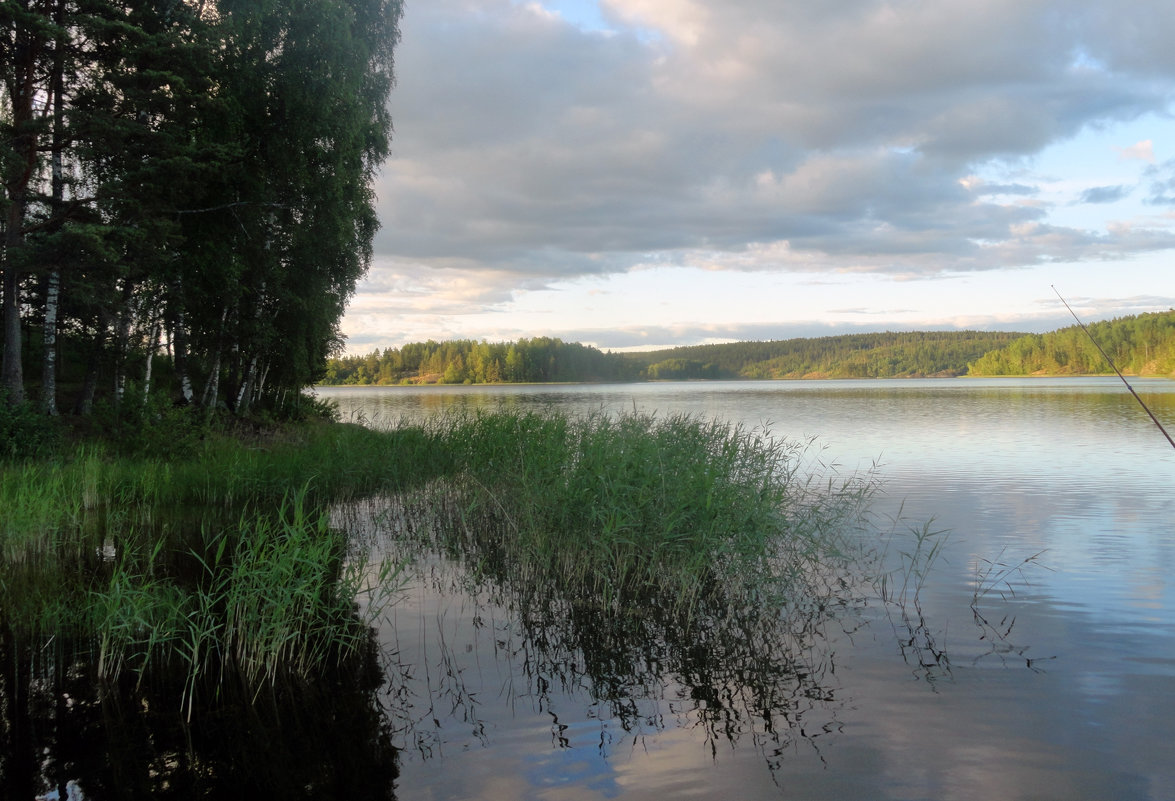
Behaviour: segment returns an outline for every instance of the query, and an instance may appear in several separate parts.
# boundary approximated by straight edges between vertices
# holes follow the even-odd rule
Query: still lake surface
[[[766,678],[703,660],[723,689],[719,697],[702,692],[689,659],[676,663],[656,644],[623,690],[602,686],[584,621],[563,641],[556,625],[528,626],[503,595],[471,582],[461,566],[437,554],[421,561],[380,633],[393,654],[384,700],[394,719],[401,763],[397,799],[661,799],[678,797],[768,799],[1175,799],[1175,451],[1116,377],[694,383],[607,385],[318,389],[339,404],[343,417],[385,428],[457,408],[552,407],[577,411],[684,413],[715,417],[797,439],[818,438],[810,462],[844,474],[874,470],[882,488],[871,508],[880,528],[948,530],[914,607],[869,603],[846,620],[824,621],[787,645],[803,653],[792,677]],[[1131,383],[1168,430],[1175,430],[1175,380],[1135,379]]]

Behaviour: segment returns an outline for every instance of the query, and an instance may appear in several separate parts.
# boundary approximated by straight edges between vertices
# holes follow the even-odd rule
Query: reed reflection
[[[793,558],[783,551],[757,564],[715,566],[693,604],[685,606],[671,589],[650,585],[616,603],[605,603],[592,583],[566,579],[568,574],[536,575],[504,550],[502,523],[491,514],[475,515],[435,499],[389,499],[382,542],[402,558],[416,561],[428,598],[421,613],[427,649],[398,648],[386,698],[400,741],[426,759],[445,755],[448,728],[469,732],[483,745],[488,744],[487,723],[502,714],[486,708],[484,695],[495,686],[507,705],[528,704],[532,713],[549,718],[553,748],[583,747],[588,736],[603,756],[665,729],[697,729],[715,758],[723,746],[755,747],[774,772],[790,750],[804,746],[819,752],[822,743],[840,730],[838,714],[846,702],[837,674],[837,652],[858,628],[870,585],[847,558],[806,575],[804,584],[781,579],[781,567]],[[507,675],[482,682],[477,665],[501,665]]]
[[[547,720],[552,749],[594,748],[605,758],[667,730],[693,730],[715,759],[731,748],[754,748],[775,778],[787,758],[803,748],[823,762],[825,748],[842,730],[842,713],[852,700],[838,673],[839,655],[854,647],[855,636],[889,635],[876,623],[892,627],[893,651],[931,691],[953,676],[944,623],[923,609],[922,585],[949,533],[928,530],[857,531],[797,573],[796,542],[777,543],[768,558],[712,564],[699,580],[706,585],[683,604],[677,583],[641,583],[617,598],[602,596],[597,578],[578,571],[537,571],[515,552],[509,521],[489,507],[472,505],[447,485],[429,492],[387,499],[367,536],[397,560],[416,563],[416,589],[409,605],[419,612],[418,629],[408,620],[397,620],[389,693],[385,697],[399,743],[427,761],[467,748],[492,746],[494,737],[517,736],[502,719]],[[972,607],[973,630],[954,633],[977,643],[982,656],[1024,666],[1024,649],[1008,640],[1015,623],[1001,612],[998,590],[1008,586],[1023,565],[995,562],[977,579]]]

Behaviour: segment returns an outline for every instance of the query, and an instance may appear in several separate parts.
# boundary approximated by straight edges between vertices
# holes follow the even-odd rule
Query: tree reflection
[[[0,639],[3,673],[0,694],[0,797],[29,800],[55,789],[65,798],[67,781],[76,780],[88,798],[167,799],[260,797],[279,798],[340,798],[390,801],[398,768],[387,722],[376,697],[385,677],[375,645],[328,665],[313,680],[280,680],[258,692],[225,673],[203,691],[189,718],[180,708],[183,678],[156,674],[138,680],[131,675],[114,686],[98,686],[89,642],[19,643],[7,630]]]

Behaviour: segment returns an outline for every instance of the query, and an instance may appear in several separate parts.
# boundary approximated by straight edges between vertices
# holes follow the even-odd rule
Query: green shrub
[[[51,457],[58,453],[62,440],[60,422],[40,412],[30,400],[15,405],[8,402],[7,390],[0,388],[0,460],[16,460]]]

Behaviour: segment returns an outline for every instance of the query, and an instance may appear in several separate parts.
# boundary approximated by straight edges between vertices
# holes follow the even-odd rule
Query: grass
[[[397,586],[399,563],[369,565],[345,532],[329,526],[328,506],[380,493],[423,499],[437,545],[471,555],[501,580],[609,614],[638,614],[650,601],[685,617],[720,598],[767,605],[832,602],[845,581],[838,566],[859,557],[849,536],[874,489],[870,479],[809,472],[810,444],[777,439],[769,432],[696,417],[506,411],[438,417],[431,424],[380,432],[353,425],[305,425],[256,439],[209,437],[183,458],[116,457],[99,445],[83,445],[66,458],[0,464],[0,626],[29,643],[67,636],[92,649],[98,677],[111,683],[126,675],[180,675],[189,715],[197,694],[231,680],[252,691],[312,674],[326,663],[365,646],[371,619]],[[377,596],[359,617],[355,597],[366,590]]]
[[[103,679],[114,680],[129,663],[142,675],[153,663],[179,664],[186,679],[185,698],[190,712],[195,688],[210,676],[219,681],[231,676],[255,690],[285,678],[308,678],[330,661],[360,650],[366,643],[368,621],[356,616],[355,598],[364,590],[369,567],[361,557],[346,558],[346,538],[329,527],[327,512],[308,509],[304,490],[291,494],[273,515],[244,514],[238,524],[214,537],[206,554],[189,554],[199,567],[194,581],[185,581],[159,564],[159,548],[142,558],[125,558],[117,565],[106,582],[90,591],[91,627],[100,633],[98,672]],[[394,589],[394,567],[386,564],[379,569],[379,582],[387,593]],[[370,616],[380,613],[379,602],[367,606]]]
[[[874,489],[868,477],[823,481],[801,471],[811,445],[776,438],[768,432],[691,416],[639,414],[570,416],[554,413],[508,411],[447,417],[435,423],[435,436],[450,446],[457,471],[434,492],[428,503],[456,518],[447,536],[474,540],[483,559],[511,564],[517,581],[538,587],[554,581],[613,610],[640,603],[650,593],[673,596],[677,605],[687,609],[720,586],[738,579],[760,591],[782,593],[811,593],[829,563],[846,557],[846,535]]]
[[[430,431],[451,449],[455,472],[417,490],[388,499],[382,534],[401,555],[422,554],[428,581],[457,582],[467,597],[489,601],[519,626],[494,618],[496,646],[534,682],[524,690],[542,701],[553,685],[583,690],[604,718],[616,718],[626,734],[661,724],[667,688],[675,692],[668,706],[704,729],[710,742],[749,736],[768,752],[782,753],[834,707],[836,663],[830,646],[835,629],[855,630],[878,556],[867,538],[857,536],[875,486],[870,475],[839,477],[834,468],[820,464],[814,443],[783,440],[766,431],[691,416],[638,414],[570,416],[554,412],[505,411],[437,418]],[[405,703],[393,711],[406,727],[440,727],[447,707],[463,726],[476,719],[475,703],[452,662],[442,633],[438,657],[416,667],[427,672],[428,700],[417,708]],[[455,571],[438,580],[431,554],[440,550]]]
[[[387,590],[395,587],[395,565],[367,565],[363,553],[351,553],[346,533],[329,527],[328,501],[400,487],[435,472],[437,450],[422,431],[379,433],[352,426],[309,425],[282,431],[266,440],[209,439],[198,452],[182,460],[113,456],[99,444],[80,445],[70,456],[40,461],[10,461],[0,466],[0,626],[19,641],[34,644],[64,638],[93,651],[97,677],[113,684],[127,671],[143,676],[166,672],[182,674],[189,710],[194,692],[210,676],[233,677],[255,689],[282,679],[306,676],[327,660],[364,646],[368,620],[357,617],[355,600],[372,575]],[[378,600],[365,606],[368,615],[379,614]]]

